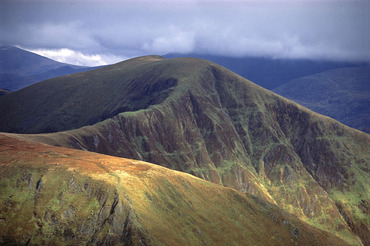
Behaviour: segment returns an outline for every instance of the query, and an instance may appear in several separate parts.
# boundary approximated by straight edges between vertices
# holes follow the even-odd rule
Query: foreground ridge
[[[75,245],[79,244],[112,245],[221,245],[227,244],[240,245],[347,245],[344,241],[326,232],[319,230],[300,221],[296,217],[261,199],[199,179],[193,176],[141,161],[119,158],[88,152],[50,146],[23,140],[19,136],[0,133],[0,182],[2,188],[0,192],[0,239],[2,244],[23,244],[34,245],[38,244]]]

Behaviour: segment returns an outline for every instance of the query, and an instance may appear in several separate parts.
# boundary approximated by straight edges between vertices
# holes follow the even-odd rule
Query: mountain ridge
[[[365,164],[369,161],[369,135],[345,126],[335,120],[322,116],[271,92],[212,62],[191,58],[164,59],[157,57],[142,57],[97,70],[78,74],[81,85],[72,85],[91,90],[89,94],[82,90],[80,95],[85,95],[84,100],[92,98],[84,103],[80,103],[86,111],[105,86],[116,93],[109,97],[109,102],[116,106],[117,111],[108,107],[113,116],[100,121],[107,112],[104,108],[95,108],[96,124],[78,129],[46,134],[26,135],[22,137],[50,144],[143,160],[188,173],[219,184],[261,197],[292,213],[311,225],[334,234],[354,245],[364,243],[369,242],[367,209],[370,200],[364,196],[369,190],[369,171]],[[69,104],[75,102],[56,86],[69,85],[76,74],[46,81],[10,94],[0,98],[1,117],[8,117],[4,112],[4,105],[19,109],[9,103],[12,99],[18,103],[27,102],[31,108],[38,108],[25,95],[33,95],[34,89],[44,88],[47,93],[40,93],[34,100],[45,100],[57,90]],[[53,119],[43,120],[37,116],[35,122],[61,125],[63,121]],[[74,121],[67,116],[82,110],[70,107],[64,114],[65,122]],[[103,86],[99,75],[105,78]],[[111,77],[103,76],[108,70]],[[83,86],[86,80],[91,87]],[[128,101],[136,103],[131,106]]]
[[[338,62],[327,60],[301,59],[276,58],[262,57],[232,57],[217,55],[210,55],[193,53],[187,54],[168,54],[164,55],[165,58],[194,57],[212,61],[265,88],[271,90],[290,81],[290,80],[333,69],[343,67],[360,67],[369,65],[369,62],[345,62],[347,61]]]

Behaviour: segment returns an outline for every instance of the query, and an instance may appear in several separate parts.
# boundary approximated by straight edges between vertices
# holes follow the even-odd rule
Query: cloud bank
[[[81,0],[74,1],[64,0],[52,1],[0,0],[1,7],[0,24],[0,43],[16,45],[33,50],[42,50],[46,54],[58,51],[59,59],[66,59],[65,53],[71,52],[77,63],[83,64],[85,60],[92,63],[109,62],[136,56],[152,54],[181,53],[197,53],[233,56],[264,56],[282,58],[301,58],[343,60],[370,60],[370,1],[334,0],[323,1],[313,0],[293,1],[287,0],[265,1],[239,1],[235,0],[213,1],[204,1],[200,0],[154,1],[143,0],[133,1],[97,0],[93,1]]]
[[[80,52],[72,50],[65,48],[60,49],[40,49],[28,50],[34,53],[44,56],[63,63],[78,65],[83,66],[100,66],[104,65],[113,64],[121,61],[127,59],[127,57],[120,57],[112,55],[103,55],[105,54],[100,55],[98,54],[86,55]]]

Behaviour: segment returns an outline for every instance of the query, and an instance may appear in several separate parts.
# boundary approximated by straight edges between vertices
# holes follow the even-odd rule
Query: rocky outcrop
[[[10,191],[12,183],[3,186],[1,213],[3,220],[1,224],[1,244],[48,244],[54,241],[57,245],[62,244],[72,245],[81,244],[106,245],[150,245],[150,238],[148,238],[147,233],[138,227],[137,216],[135,211],[130,204],[129,198],[124,196],[113,187],[105,185],[88,178],[81,179],[80,175],[66,173],[60,178],[52,177],[56,174],[45,173],[45,186],[32,186],[24,177],[30,181],[37,179],[38,173],[28,167],[19,179],[12,180],[15,170],[9,173],[10,177],[4,178],[3,183],[8,180],[18,182],[11,193]],[[27,197],[20,197],[24,193],[29,193]],[[63,181],[63,177],[68,179]]]

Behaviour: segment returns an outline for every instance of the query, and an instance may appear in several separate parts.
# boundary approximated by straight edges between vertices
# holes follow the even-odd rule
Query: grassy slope
[[[297,245],[346,245],[340,239],[301,222],[295,217],[260,199],[197,178],[193,176],[171,170],[148,163],[87,152],[57,147],[53,147],[25,140],[15,135],[0,134],[0,182],[2,188],[0,192],[0,239],[2,243],[53,244],[66,244],[70,245],[83,244],[166,245]]]
[[[275,89],[274,92],[299,103],[315,111],[333,118],[345,124],[360,130],[370,133],[370,81],[370,66],[355,68],[345,68],[337,69],[297,79],[294,80]]]
[[[60,133],[28,136],[33,139],[51,144],[83,149],[107,154],[140,159],[163,165],[170,168],[191,173],[199,177],[261,197],[293,213],[310,224],[333,233],[354,244],[359,243],[358,238],[352,234],[352,230],[362,238],[363,242],[370,242],[367,235],[369,226],[368,211],[369,198],[365,196],[369,190],[367,163],[369,159],[369,136],[344,126],[329,118],[318,115],[259,87],[221,67],[203,60],[191,59],[177,59],[165,60],[154,57],[146,57],[118,64],[109,68],[79,75],[85,81],[89,80],[92,96],[105,90],[93,91],[93,88],[99,88],[100,78],[105,78],[105,84],[114,81],[109,91],[120,92],[114,85],[126,84],[142,86],[131,91],[140,95],[141,91],[149,92],[149,98],[161,90],[151,89],[158,81],[177,80],[177,86],[158,102],[144,103],[141,110],[123,113],[92,126]],[[72,109],[83,114],[90,115],[92,108],[95,115],[105,112],[105,106],[98,97],[99,107],[84,107],[83,113],[78,107]],[[43,85],[48,95],[55,91],[56,81],[45,81]],[[101,71],[109,72],[118,71],[120,80],[108,80]],[[33,87],[22,91],[23,96],[36,89]],[[108,103],[118,103],[113,93]],[[56,121],[35,121],[42,124],[51,124]],[[149,80],[147,85],[144,80],[135,80],[136,77]],[[66,76],[60,82],[69,83]],[[91,101],[95,98],[86,96]],[[64,105],[74,102],[66,101]]]
[[[15,92],[14,96],[7,96],[1,97],[0,104],[0,114],[2,115],[0,125],[2,131],[13,132],[31,133],[40,132],[53,132],[76,128],[96,123],[107,118],[115,116],[118,112],[129,111],[134,111],[146,107],[155,102],[161,102],[168,92],[160,90],[167,88],[154,87],[160,74],[156,73],[156,67],[151,65],[146,67],[146,64],[164,58],[154,57],[137,58],[129,61],[91,71],[87,73],[80,73],[68,75],[44,81]],[[151,77],[156,77],[154,82]],[[162,82],[166,86],[166,80]],[[144,80],[147,83],[141,84]],[[170,82],[167,86],[171,86]],[[163,95],[159,93],[163,91]]]

